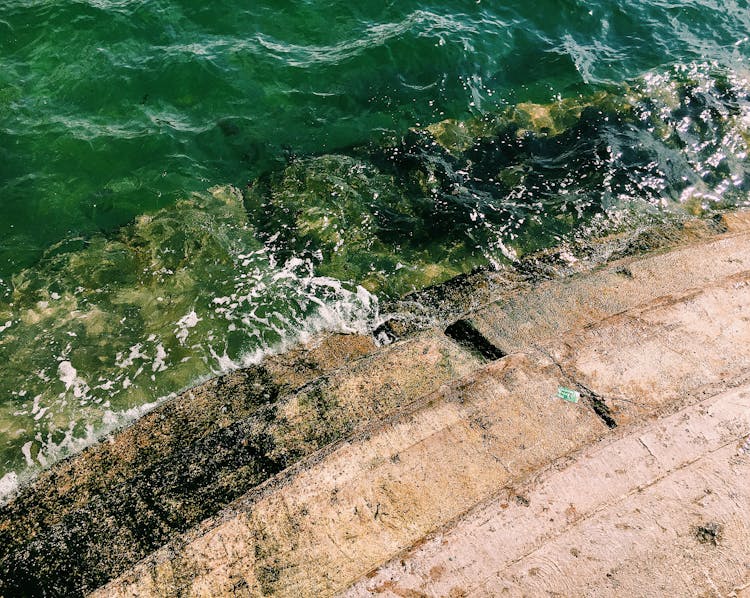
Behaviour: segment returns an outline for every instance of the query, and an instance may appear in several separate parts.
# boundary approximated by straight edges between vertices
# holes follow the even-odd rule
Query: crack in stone
[[[551,353],[540,346],[534,345],[535,349],[544,355],[557,367],[564,379],[568,381],[571,386],[576,386],[585,399],[587,404],[604,423],[608,428],[613,429],[617,427],[617,421],[611,416],[611,411],[604,398],[570,374],[565,369]]]

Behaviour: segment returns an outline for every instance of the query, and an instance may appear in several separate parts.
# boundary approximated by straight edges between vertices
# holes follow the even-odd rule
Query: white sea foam
[[[77,371],[72,365],[70,361],[62,361],[58,366],[58,370],[59,378],[65,385],[66,390],[68,390],[76,383],[77,377]]]
[[[165,362],[165,358],[167,357],[167,353],[164,348],[163,344],[159,343],[156,348],[156,356],[154,359],[152,366],[152,372],[160,372],[166,370],[167,366]]]
[[[31,449],[33,445],[33,441],[28,441],[22,446],[21,451],[26,461],[27,466],[32,467],[35,465],[34,459],[32,457],[31,453]]]
[[[73,345],[66,344],[57,365],[57,379],[63,390],[58,395],[58,403],[52,403],[44,393],[35,394],[33,404],[27,406],[34,422],[39,424],[51,414],[59,413],[67,407],[69,397],[93,407],[79,413],[79,418],[71,418],[62,438],[40,426],[35,437],[23,444],[22,453],[30,474],[68,455],[79,451],[114,430],[126,425],[175,395],[171,393],[128,409],[118,410],[110,407],[110,398],[124,392],[143,387],[141,373],[148,369],[150,379],[178,364],[187,363],[205,351],[212,360],[210,370],[195,375],[188,386],[197,384],[211,376],[225,373],[260,362],[269,355],[280,353],[299,342],[305,342],[324,332],[367,333],[377,319],[378,299],[362,287],[349,289],[338,280],[314,275],[314,270],[308,262],[297,259],[284,264],[277,279],[299,291],[298,305],[314,307],[305,318],[275,310],[261,315],[258,311],[258,301],[263,298],[265,285],[241,283],[237,288],[243,292],[207,301],[208,308],[221,317],[227,330],[236,330],[246,334],[252,346],[238,355],[230,356],[226,344],[216,346],[206,342],[214,333],[201,332],[201,342],[194,355],[174,360],[161,335],[153,334],[116,355],[111,377],[98,376],[96,385],[91,388],[74,364],[75,349]],[[191,331],[211,313],[194,309],[178,319],[174,326],[174,338],[184,347]],[[275,338],[265,341],[260,329],[275,331]],[[92,404],[100,405],[97,417]],[[37,378],[46,378],[42,369]]]
[[[59,363],[58,368],[58,373],[59,379],[65,384],[65,392],[72,391],[74,397],[86,401],[89,397],[90,389],[88,385],[83,379],[79,377],[76,369],[70,361],[65,360]]]
[[[13,497],[18,492],[19,486],[19,478],[15,471],[10,471],[0,478],[0,506],[1,506]]]
[[[184,345],[189,333],[189,329],[194,328],[203,319],[198,317],[197,313],[193,310],[178,321],[175,330],[175,337],[179,340],[180,344]]]
[[[135,361],[137,359],[143,360],[148,359],[147,355],[141,351],[142,345],[140,342],[130,347],[130,352],[127,358],[123,359],[122,354],[118,354],[116,358],[116,366],[122,369],[130,367]]]

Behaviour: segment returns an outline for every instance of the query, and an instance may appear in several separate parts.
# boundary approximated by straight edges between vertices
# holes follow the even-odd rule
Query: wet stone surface
[[[176,400],[139,421],[138,425],[126,431],[116,444],[102,444],[43,476],[31,489],[0,510],[0,591],[5,596],[79,595],[92,590],[172,537],[216,513],[220,508],[289,464],[287,455],[274,455],[275,439],[267,427],[275,419],[279,389],[264,368],[251,368],[219,379],[194,393],[192,411]]]
[[[361,426],[374,425],[452,381],[460,380],[488,361],[503,356],[494,341],[475,328],[468,330],[472,348],[465,348],[439,331],[416,333],[429,322],[429,301],[434,298],[433,322],[501,296],[511,295],[550,278],[585,272],[613,258],[655,248],[708,238],[723,230],[719,224],[699,222],[700,226],[671,225],[641,233],[636,241],[629,235],[581,245],[577,262],[560,259],[563,249],[528,257],[529,275],[479,270],[442,286],[432,287],[403,298],[396,306],[414,306],[414,320],[402,309],[403,328],[391,327],[399,341],[378,349],[371,338],[354,335],[329,337],[313,349],[299,348],[255,366],[210,381],[162,405],[116,435],[45,472],[10,503],[0,508],[0,593],[4,596],[53,595],[79,595],[95,590],[155,550],[224,509],[228,505],[281,472],[355,434]],[[613,274],[623,280],[637,280],[637,269],[631,265],[632,279]],[[500,352],[485,356],[477,345],[485,349]],[[597,397],[586,395],[583,404],[589,405]]]
[[[375,362],[368,356],[374,348],[370,338],[344,335],[323,340],[314,350],[295,349],[287,355],[270,358],[265,366],[254,366],[211,380],[154,410],[118,434],[47,471],[0,510],[0,596],[75,596],[91,592],[176,536],[219,512],[222,508],[281,471],[346,436],[382,413],[387,414],[402,402],[431,391],[476,363],[446,341],[416,340],[389,348]],[[422,363],[414,368],[412,354],[420,354]],[[402,361],[411,369],[407,372],[400,369]]]

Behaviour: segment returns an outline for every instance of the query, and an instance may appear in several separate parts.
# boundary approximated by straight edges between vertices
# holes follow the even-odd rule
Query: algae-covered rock
[[[546,104],[526,102],[464,120],[447,119],[413,131],[383,147],[366,147],[342,154],[296,159],[282,171],[263,176],[249,187],[244,200],[261,237],[283,256],[308,252],[316,261],[317,271],[394,297],[483,265],[495,266],[560,243],[599,215],[618,223],[621,213],[630,213],[633,206],[646,213],[654,210],[703,215],[745,201],[750,183],[747,165],[747,134],[750,106],[747,83],[699,68],[677,69],[669,74],[648,76],[631,84],[558,99]]]
[[[518,137],[529,135],[540,137],[555,136],[575,127],[586,108],[602,112],[623,114],[631,108],[627,99],[617,92],[621,90],[595,92],[588,95],[563,98],[544,104],[529,102],[522,102],[493,113],[467,119],[463,121],[451,118],[429,125],[424,128],[440,146],[454,155],[459,155],[475,145],[479,139],[496,137],[506,131],[513,130]]]
[[[425,130],[429,132],[438,144],[449,152],[456,154],[461,153],[473,145],[478,137],[490,135],[494,132],[493,127],[486,120],[480,119],[471,119],[464,121],[453,119],[446,119],[427,126]]]
[[[465,247],[451,246],[451,237],[436,237],[431,220],[439,218],[440,206],[425,192],[415,193],[403,176],[384,172],[366,160],[344,155],[328,155],[293,162],[284,171],[257,181],[246,191],[245,202],[253,222],[257,223],[259,234],[280,256],[309,254],[317,257],[316,270],[322,274],[359,283],[371,290],[397,293],[445,280],[461,271],[460,259],[455,256]]]
[[[128,421],[163,398],[205,377],[258,359],[263,352],[322,328],[364,329],[377,304],[366,292],[314,274],[311,263],[298,258],[280,262],[262,244],[248,220],[239,191],[224,187],[187,198],[155,213],[142,216],[110,238],[98,237],[52,249],[41,263],[14,276],[7,298],[0,298],[0,357],[6,365],[0,384],[0,394],[10,398],[0,406],[0,430],[7,443],[0,448],[0,477],[8,471],[38,468],[90,442],[100,433]]]

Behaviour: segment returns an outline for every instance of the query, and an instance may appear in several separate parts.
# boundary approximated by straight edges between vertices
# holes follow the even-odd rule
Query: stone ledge
[[[625,429],[700,399],[747,376],[745,349],[734,349],[746,337],[745,294],[743,274],[750,263],[749,217],[728,214],[721,223],[696,223],[590,245],[590,258],[571,263],[552,251],[525,261],[516,274],[479,272],[406,298],[426,313],[435,299],[432,328],[415,334],[406,324],[403,340],[379,349],[368,337],[336,336],[270,359],[261,365],[212,380],[170,401],[106,441],[48,470],[0,512],[0,594],[6,596],[52,593],[78,595],[89,592],[144,560],[102,592],[125,592],[152,577],[162,592],[193,587],[198,596],[226,592],[263,592],[294,595],[328,594],[412,544],[497,490],[611,432],[603,414]],[[360,523],[357,550],[368,556],[353,565],[336,561],[334,548],[307,528],[328,518],[331,533],[341,534],[322,510],[316,519],[293,520],[311,553],[287,549],[288,524],[278,519],[279,546],[255,514],[259,504],[287,504],[322,491],[330,463],[348,467],[343,455],[357,447],[371,447],[371,470],[355,467],[350,483],[364,492],[367,471],[381,473],[394,492],[389,502],[405,530],[381,537],[381,511]],[[224,525],[238,525],[248,555],[227,561],[218,551],[181,565],[184,555]],[[466,318],[485,344],[454,342],[433,324],[472,309]],[[672,347],[685,334],[694,336],[687,360],[665,358],[654,344],[652,361],[641,354],[658,328]],[[632,365],[654,367],[647,409],[633,408]],[[397,500],[399,487],[415,483],[407,464],[426,463],[433,481]],[[577,409],[578,427],[559,429],[558,445],[544,438],[555,428],[560,409]],[[573,407],[549,400],[562,383],[582,391],[581,403]],[[694,325],[704,311],[720,309],[730,307],[697,335]],[[527,389],[506,386],[509,363],[517,376],[530,372]],[[600,266],[609,259],[656,247],[659,252]],[[434,430],[430,442],[409,444],[424,429]],[[419,497],[421,492],[446,508],[434,512]],[[704,365],[700,352],[713,348],[717,353]],[[403,430],[402,437],[392,440],[388,431]],[[236,561],[244,573],[227,573]],[[679,311],[692,300],[695,310]],[[280,516],[268,506],[267,518]],[[395,441],[403,450],[387,449]],[[510,353],[498,362],[486,361]]]

